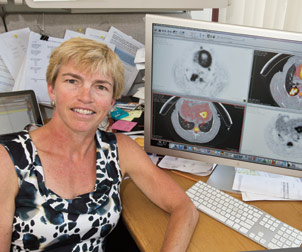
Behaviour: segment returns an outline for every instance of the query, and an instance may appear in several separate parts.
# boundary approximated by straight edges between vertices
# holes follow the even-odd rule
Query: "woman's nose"
[[[78,95],[78,99],[83,102],[86,103],[92,102],[92,97],[91,88],[84,85],[79,89]]]

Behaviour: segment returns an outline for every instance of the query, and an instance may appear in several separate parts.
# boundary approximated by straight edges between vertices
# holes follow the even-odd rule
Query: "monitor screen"
[[[44,124],[43,123],[41,115],[36,98],[35,93],[31,90],[23,90],[25,91],[6,92],[0,93],[0,135],[8,134],[19,131],[24,129],[24,127],[30,124],[40,125]]]
[[[146,47],[145,122],[145,150],[149,152],[244,168],[257,169],[288,175],[302,176],[302,35],[288,32],[230,25],[186,19],[146,15]]]

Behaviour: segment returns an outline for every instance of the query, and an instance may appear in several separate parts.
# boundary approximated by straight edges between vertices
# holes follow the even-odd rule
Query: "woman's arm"
[[[0,251],[6,252],[10,251],[12,232],[12,227],[15,209],[15,198],[17,194],[18,190],[18,186],[17,175],[13,164],[10,158],[8,152],[4,148],[4,147],[0,145],[0,217],[1,215],[0,222]]]
[[[170,214],[170,218],[161,251],[164,252],[171,251],[175,252],[180,251],[186,251],[198,220],[199,214],[192,202],[185,193],[169,175],[154,165],[147,155],[133,140],[123,134],[117,135],[119,156],[120,164],[123,176],[129,175],[134,182],[151,201]]]

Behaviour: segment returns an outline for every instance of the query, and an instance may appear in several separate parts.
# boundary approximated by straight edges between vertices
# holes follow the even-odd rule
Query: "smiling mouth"
[[[90,115],[95,114],[95,112],[90,110],[84,109],[83,109],[76,108],[72,109],[72,111],[82,114],[86,115]]]

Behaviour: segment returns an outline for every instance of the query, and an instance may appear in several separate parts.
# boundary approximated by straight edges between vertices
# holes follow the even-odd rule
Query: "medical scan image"
[[[208,142],[214,139],[219,131],[221,125],[221,121],[219,117],[216,109],[211,102],[206,102],[190,99],[186,99],[182,98],[177,101],[174,110],[171,117],[172,124],[175,130],[179,136],[188,141],[193,142],[203,143]]]
[[[193,95],[197,93],[203,96],[212,97],[216,97],[224,88],[228,82],[228,77],[227,73],[223,67],[219,65],[215,56],[215,52],[212,48],[204,46],[199,46],[184,51],[181,57],[176,60],[172,69],[174,77],[175,82],[179,90],[183,90],[183,94],[188,94]]]
[[[266,130],[266,143],[273,152],[279,156],[283,157],[287,157],[288,159],[295,160],[298,158],[301,162],[302,137],[302,117],[294,115],[286,115],[280,113],[271,121]]]
[[[254,51],[253,68],[253,72],[251,77],[251,81],[248,101],[251,103],[273,106],[283,108],[298,110],[302,110],[302,57],[300,57],[288,54],[277,53],[261,51]]]
[[[154,138],[158,140],[173,141],[171,142],[177,143],[192,144],[198,146],[215,147],[215,148],[235,151],[239,151],[242,132],[242,126],[244,114],[244,107],[232,105],[185,97],[172,96],[160,94],[154,94],[154,103],[153,110],[154,122],[152,132]]]
[[[283,67],[282,71],[275,73],[271,80],[270,84],[270,88],[271,94],[277,104],[281,107],[302,110],[302,57],[292,56],[287,59]]]

